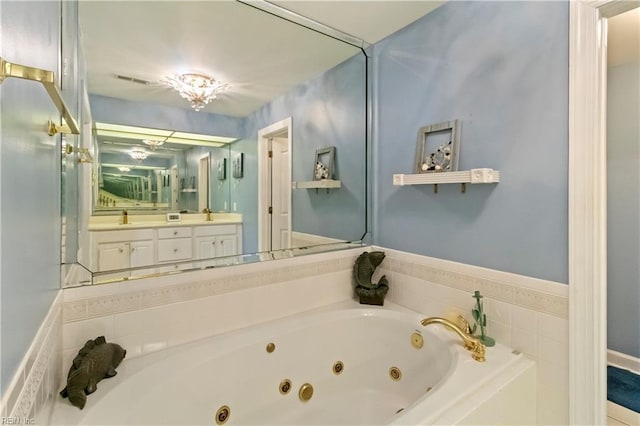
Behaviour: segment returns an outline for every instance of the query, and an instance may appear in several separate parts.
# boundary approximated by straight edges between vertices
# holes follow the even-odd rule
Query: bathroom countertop
[[[121,224],[122,216],[92,216],[88,226],[88,231],[103,231],[124,230],[154,228],[177,227],[208,226],[235,224],[242,224],[242,215],[233,213],[211,213],[212,220],[207,222],[205,214],[183,215],[182,221],[176,221],[168,222],[165,215],[129,215],[127,224]]]

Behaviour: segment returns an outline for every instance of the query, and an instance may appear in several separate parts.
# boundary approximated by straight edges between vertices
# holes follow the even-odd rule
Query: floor
[[[607,409],[608,413],[607,424],[609,426],[640,426],[640,414],[626,408],[610,402],[608,400],[607,405]]]

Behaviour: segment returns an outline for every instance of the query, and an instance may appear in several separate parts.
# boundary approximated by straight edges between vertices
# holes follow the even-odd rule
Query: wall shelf
[[[464,171],[434,173],[412,174],[393,174],[393,185],[398,186],[434,184],[434,192],[437,192],[437,185],[444,184],[458,183],[462,185],[462,192],[465,192],[467,183],[474,184],[483,184],[496,183],[500,182],[500,172],[489,168],[481,168]]]
[[[198,192],[197,191],[197,189],[182,189],[181,192],[190,193]]]
[[[336,189],[341,187],[341,180],[322,179],[324,180],[312,181],[302,181],[294,183],[294,189]]]

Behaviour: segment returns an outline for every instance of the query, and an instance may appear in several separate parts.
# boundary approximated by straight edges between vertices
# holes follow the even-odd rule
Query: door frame
[[[616,0],[600,1],[569,1],[570,22],[569,41],[569,133],[568,218],[569,326],[569,405],[570,425],[606,424],[607,382],[606,378],[607,350],[606,322],[607,318],[607,243],[606,138],[607,18],[637,7],[639,3]]]
[[[197,194],[198,212],[202,212],[206,208],[210,209],[212,205],[211,187],[211,154],[212,153],[208,152],[198,158],[198,187]],[[206,191],[202,188],[203,180],[203,171],[206,175],[205,180],[206,187]],[[201,200],[203,194],[206,198],[205,207],[201,209],[202,205]],[[204,168],[202,167],[202,163],[206,158],[206,167]]]
[[[270,180],[268,177],[269,170],[268,163],[268,143],[270,138],[276,137],[286,132],[287,134],[287,141],[290,158],[288,170],[288,181],[291,182],[292,170],[292,160],[293,156],[292,147],[292,117],[289,117],[258,130],[257,146],[258,160],[258,252],[269,251],[270,246],[269,242],[270,236],[270,216],[266,207],[269,205],[271,194],[271,189],[268,184]],[[292,221],[291,202],[292,196],[289,199],[289,218],[288,229],[292,232]]]

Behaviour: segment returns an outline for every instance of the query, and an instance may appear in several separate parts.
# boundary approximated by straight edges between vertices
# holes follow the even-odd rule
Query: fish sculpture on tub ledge
[[[68,374],[67,385],[59,394],[64,398],[68,397],[71,404],[83,410],[86,403],[86,396],[97,390],[97,383],[103,379],[113,377],[118,373],[115,370],[126,356],[126,350],[117,344],[111,343],[107,343],[104,336],[100,336],[93,340],[88,340],[73,361]]]
[[[385,257],[384,251],[374,251],[372,252],[364,252],[357,258],[354,267],[354,276],[357,283],[355,290],[359,297],[361,304],[377,305],[382,306],[384,302],[384,298],[389,289],[388,283],[386,276],[382,276],[377,284],[372,282],[372,277],[377,267],[381,264]]]

